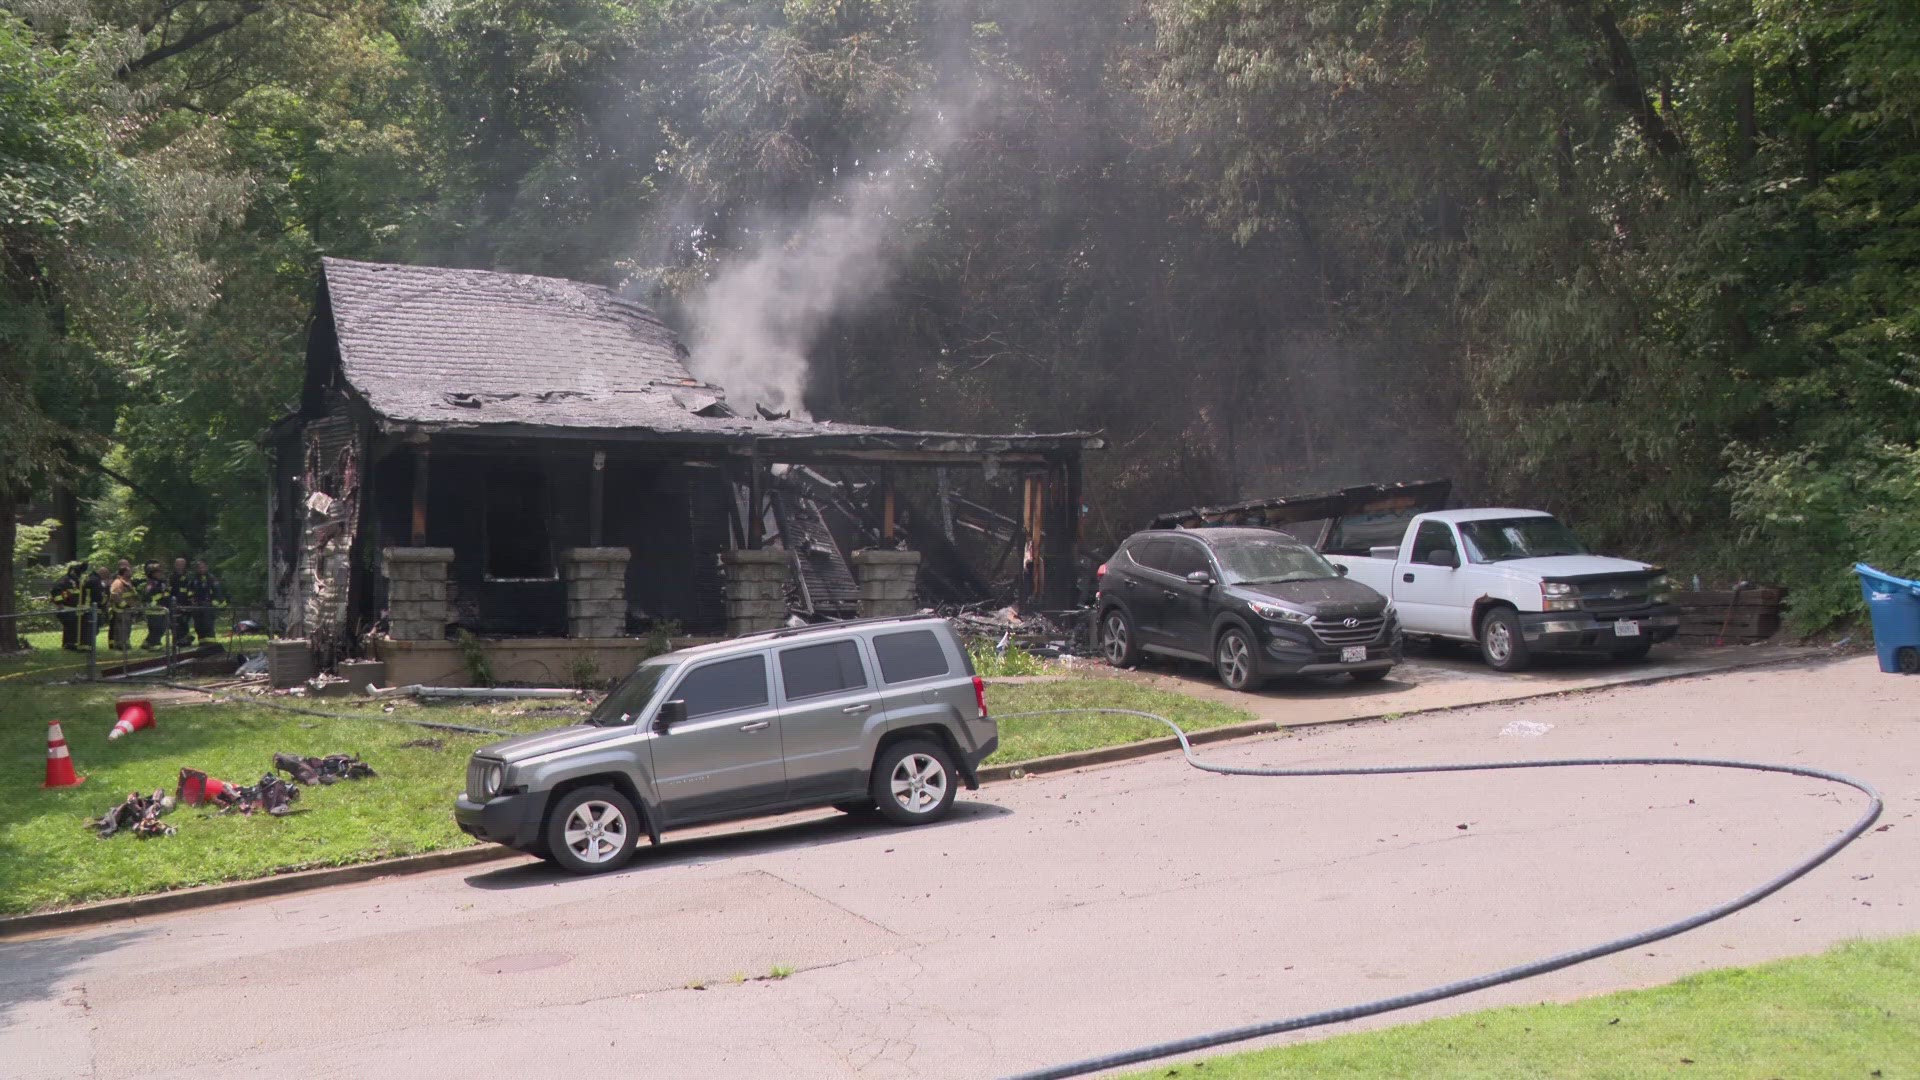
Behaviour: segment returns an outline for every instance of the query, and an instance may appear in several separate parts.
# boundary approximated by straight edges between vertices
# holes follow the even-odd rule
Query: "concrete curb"
[[[489,844],[410,857],[276,875],[259,879],[166,892],[48,912],[0,918],[0,940],[255,899],[274,897],[388,877],[418,874],[528,856],[512,849]],[[1640,686],[1824,657],[1787,655],[1766,657],[1747,663],[1709,669],[1651,673],[1645,677],[1594,686],[1550,689],[1503,699],[1289,724],[1268,719],[1190,732],[1189,743],[1203,745],[1289,731],[1400,719],[1631,686]],[[1179,740],[1170,736],[980,769],[978,778],[984,784],[1153,756],[1179,750]]]

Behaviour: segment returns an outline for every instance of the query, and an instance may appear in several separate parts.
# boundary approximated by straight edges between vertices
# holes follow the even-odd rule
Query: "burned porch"
[[[522,275],[328,260],[315,308],[301,407],[268,434],[275,466],[269,519],[276,630],[307,641],[321,664],[366,654],[389,662],[388,681],[458,681],[464,673],[457,637],[508,641],[516,670],[494,669],[502,681],[566,681],[586,664],[606,675],[626,669],[647,647],[637,635],[739,633],[802,618],[840,618],[912,606],[918,589],[957,597],[985,586],[953,540],[970,527],[1006,541],[1020,596],[1039,606],[1071,606],[1080,526],[1081,453],[1101,444],[1089,435],[958,435],[741,414],[687,369],[685,347],[649,309],[593,285]],[[1001,515],[950,490],[970,477],[972,491],[990,480],[1019,511]]]

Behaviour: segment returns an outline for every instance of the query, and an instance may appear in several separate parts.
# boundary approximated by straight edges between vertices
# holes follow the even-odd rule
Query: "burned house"
[[[1035,602],[1065,604],[1073,592],[1082,453],[1101,444],[1089,435],[957,435],[743,414],[688,370],[684,345],[649,308],[593,285],[531,275],[328,260],[315,304],[300,407],[267,433],[274,471],[269,513],[271,590],[277,632],[309,641],[322,663],[367,652],[409,669],[401,678],[455,680],[461,667],[457,635],[516,641],[538,672],[495,671],[511,681],[565,678],[585,656],[608,671],[627,663],[618,644],[661,626],[714,635],[777,625],[795,609],[811,617],[840,617],[909,604],[915,576],[971,579],[950,550],[921,559],[905,552],[894,488],[902,476],[933,470],[976,470],[1014,488],[1023,589]]]

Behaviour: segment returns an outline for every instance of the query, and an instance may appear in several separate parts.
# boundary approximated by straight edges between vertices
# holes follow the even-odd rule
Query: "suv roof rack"
[[[889,623],[943,619],[937,612],[919,612],[907,615],[874,617],[860,619],[831,621],[798,627],[789,627],[742,636],[731,640],[736,642],[760,639],[780,639],[812,632]]]

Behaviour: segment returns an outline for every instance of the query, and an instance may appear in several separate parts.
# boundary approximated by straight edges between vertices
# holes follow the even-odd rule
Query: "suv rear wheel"
[[[948,751],[936,743],[915,739],[894,744],[881,753],[873,770],[870,792],[880,813],[895,824],[916,825],[937,821],[948,813],[956,797],[955,769]]]
[[[598,873],[615,869],[627,862],[634,852],[642,824],[631,802],[613,787],[593,786],[570,791],[556,804],[548,820],[545,837],[547,850],[553,862],[574,873]]]

